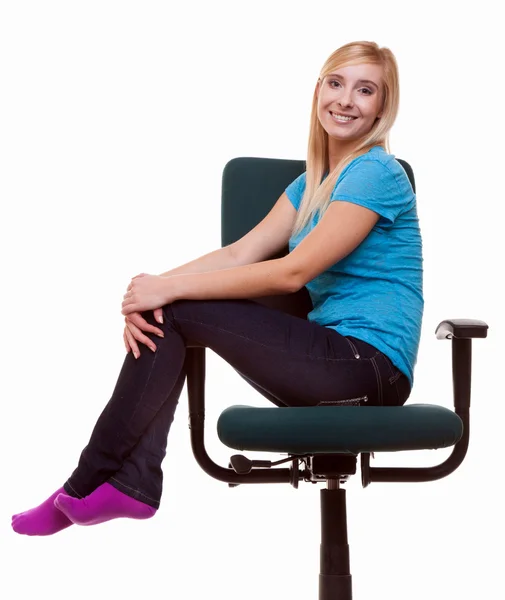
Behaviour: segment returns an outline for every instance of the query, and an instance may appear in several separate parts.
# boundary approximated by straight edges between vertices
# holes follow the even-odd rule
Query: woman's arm
[[[195,273],[200,273],[225,269],[241,266],[239,260],[236,258],[231,245],[229,245],[211,252],[171,270],[170,270],[159,275],[165,277],[184,274]]]
[[[180,299],[195,299],[200,300],[223,299],[247,299],[275,295],[289,294],[298,290],[297,283],[295,276],[291,269],[291,264],[286,257],[271,260],[245,265],[240,265],[211,272],[189,273],[176,275],[168,279],[163,287],[163,294],[165,303],[170,303]]]
[[[264,262],[276,255],[287,246],[296,217],[297,212],[284,191],[273,207],[263,220],[236,242],[207,254],[193,261],[161,274],[161,276],[167,276],[200,273],[224,270]]]
[[[295,291],[296,280],[291,269],[291,263],[285,258],[277,259],[208,272],[186,273],[166,277],[146,274],[133,278],[127,289],[122,306],[122,314],[127,315],[133,312],[140,312],[161,307],[179,300],[248,299],[267,296],[288,294]]]

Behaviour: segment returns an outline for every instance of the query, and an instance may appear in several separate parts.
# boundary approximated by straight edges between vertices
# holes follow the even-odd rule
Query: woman
[[[289,185],[265,219],[240,240],[159,276],[142,274],[133,278],[121,304],[126,323],[124,334],[127,355],[111,398],[97,422],[90,439],[69,479],[41,505],[13,517],[13,530],[24,535],[50,535],[73,524],[90,525],[121,517],[141,519],[152,517],[159,507],[162,491],[162,464],[165,454],[167,437],[185,380],[184,365],[186,340],[197,341],[217,353],[278,406],[333,405],[402,405],[410,395],[419,343],[423,310],[422,283],[422,246],[414,193],[403,168],[388,151],[388,135],[398,112],[399,92],[397,65],[392,52],[371,42],[355,42],[339,48],[325,61],[314,91],[306,172]],[[314,307],[307,320],[256,303],[250,299],[294,292],[306,285]],[[281,259],[269,260],[289,243],[289,254]],[[152,351],[140,353],[138,342],[147,345]]]

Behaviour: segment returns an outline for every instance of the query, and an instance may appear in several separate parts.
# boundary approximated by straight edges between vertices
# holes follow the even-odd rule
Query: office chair
[[[472,338],[486,338],[488,325],[482,321],[469,319],[448,319],[439,323],[435,332],[438,339],[450,339],[452,344],[452,362],[454,411],[432,404],[408,404],[398,407],[319,406],[315,407],[264,407],[232,406],[223,411],[218,420],[217,430],[220,441],[234,450],[278,453],[289,457],[273,461],[251,460],[240,454],[233,455],[227,468],[217,465],[208,455],[204,445],[205,393],[205,346],[187,341],[186,368],[191,444],[196,461],[207,474],[232,486],[249,483],[289,483],[297,489],[300,481],[327,484],[320,492],[321,530],[319,587],[319,600],[352,600],[352,582],[347,534],[346,493],[342,486],[357,469],[357,457],[360,456],[362,486],[367,487],[372,482],[422,482],[440,479],[452,473],[464,460],[469,442],[469,413],[471,389],[471,360]],[[229,245],[242,237],[262,220],[288,185],[305,170],[305,161],[243,157],[233,159],[224,166],[222,182],[222,246]],[[438,466],[418,468],[380,468],[369,465],[374,453],[446,448],[453,446],[453,452]],[[313,307],[305,287],[298,292],[282,296],[266,297],[254,300],[304,318]],[[397,159],[405,170],[415,191],[414,173],[406,161]],[[284,251],[274,258],[287,254],[288,247]]]

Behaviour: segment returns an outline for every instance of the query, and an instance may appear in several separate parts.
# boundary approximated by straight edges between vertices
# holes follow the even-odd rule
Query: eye
[[[336,87],[332,85],[334,83],[338,85],[339,86],[341,85],[339,81],[335,80],[330,80],[329,83],[330,87]]]
[[[364,95],[371,95],[373,93],[370,89],[366,88],[361,88],[360,92],[361,91],[366,92],[368,93]]]

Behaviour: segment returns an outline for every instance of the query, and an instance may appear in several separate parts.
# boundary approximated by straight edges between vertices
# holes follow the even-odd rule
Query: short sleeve
[[[306,183],[306,172],[304,172],[288,186],[285,190],[286,195],[293,205],[297,211],[301,203],[302,198],[305,191]]]
[[[350,168],[336,185],[330,197],[330,201],[340,200],[354,203],[365,207],[375,212],[392,225],[400,214],[406,210],[412,198],[412,190],[408,187],[400,185],[395,175],[389,168],[379,161],[375,160],[363,160]]]

